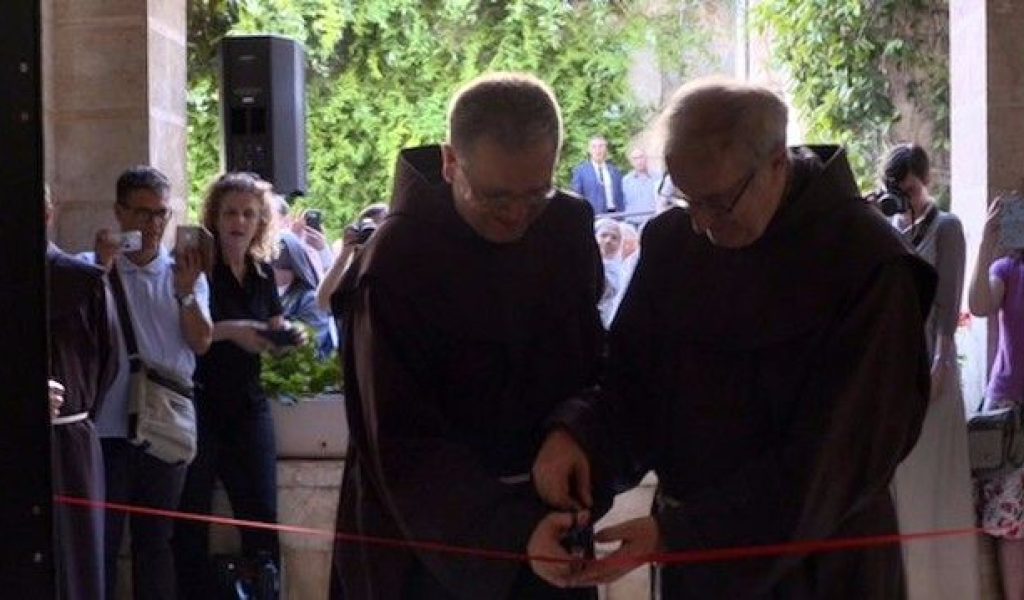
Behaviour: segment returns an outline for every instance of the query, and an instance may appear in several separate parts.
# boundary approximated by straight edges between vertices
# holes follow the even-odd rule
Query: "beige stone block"
[[[169,34],[182,45],[186,44],[187,30],[187,0],[148,0],[148,6],[147,10],[150,26]],[[137,0],[140,4],[142,0]]]
[[[1024,106],[1024,61],[1020,60],[1024,53],[1024,40],[1019,33],[1024,27],[1024,9],[1011,16],[1001,17],[998,22],[989,22],[987,34],[987,95],[990,106]]]
[[[129,17],[144,18],[146,10],[146,3],[141,0],[52,0],[55,18],[59,20],[99,20],[123,17]]]
[[[324,532],[334,532],[343,465],[341,461],[278,461],[279,519],[281,523]],[[333,536],[286,532],[281,535],[282,547],[294,552],[330,551],[333,546]]]
[[[54,137],[55,183],[63,189],[73,192],[67,199],[73,202],[81,201],[92,202],[114,200],[114,184],[119,174],[129,166],[149,163],[148,124],[143,111],[129,117],[105,118],[60,117],[53,121]]]
[[[1024,146],[1021,142],[1024,137],[1024,105],[1016,107],[998,107],[990,104],[988,116],[989,138],[988,156],[989,162],[988,166],[989,180],[993,188],[1015,188],[1020,186],[1024,177]]]
[[[151,27],[148,32],[148,86],[149,111],[162,114],[164,120],[174,120],[182,124],[186,123],[187,77],[187,48],[183,39],[184,31],[180,32],[180,36],[170,37],[165,29]]]
[[[300,554],[284,552],[282,557],[283,569],[283,587],[282,600],[324,600],[328,599],[332,553],[328,552],[307,552]]]
[[[60,202],[55,213],[54,238],[55,243],[67,252],[75,253],[92,250],[94,245],[95,232],[104,228],[117,230],[112,206],[113,200],[107,203],[96,203],[90,202],[70,203]],[[55,195],[60,201],[60,195],[55,191]]]
[[[187,128],[181,123],[165,121],[155,116],[151,116],[149,120],[148,142],[149,150],[149,163],[162,171],[171,181],[172,205],[177,213],[184,213],[188,191],[188,185],[186,167],[184,158],[187,151]]]
[[[147,41],[145,28],[119,24],[107,25],[65,26],[58,23],[55,33],[54,82],[55,91],[54,108],[58,113],[98,111],[106,115],[121,110],[137,111],[147,106]]]

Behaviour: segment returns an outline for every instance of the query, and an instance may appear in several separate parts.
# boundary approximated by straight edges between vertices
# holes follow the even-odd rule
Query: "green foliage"
[[[648,114],[632,102],[627,79],[631,50],[667,34],[652,32],[659,19],[645,16],[635,2],[540,0],[210,0],[190,2],[189,151],[191,179],[190,204],[198,204],[204,187],[219,169],[218,105],[214,61],[217,40],[225,34],[273,33],[291,37],[303,43],[307,52],[307,122],[310,187],[305,203],[325,210],[327,231],[336,235],[363,205],[389,199],[394,160],[400,148],[444,140],[446,102],[461,83],[487,70],[523,70],[533,72],[553,86],[563,108],[568,133],[558,179],[566,183],[571,166],[585,158],[586,141],[594,134],[604,134],[612,143],[613,159],[624,165],[625,145],[642,126]]]
[[[893,138],[893,126],[901,117],[892,99],[895,78],[907,79],[910,100],[936,124],[932,152],[948,152],[948,34],[944,26],[934,26],[948,14],[945,0],[764,0],[754,8],[753,25],[762,32],[771,31],[774,56],[795,82],[794,100],[806,120],[809,141],[840,143],[848,147],[851,163],[860,183],[866,189],[875,185],[878,161]]]
[[[316,358],[315,344],[308,343],[303,346],[290,350],[278,355],[270,354],[264,355],[261,374],[261,383],[269,397],[289,396],[295,398],[340,390],[342,375],[339,358],[335,355],[321,361]],[[312,339],[312,331],[307,329],[307,335]]]

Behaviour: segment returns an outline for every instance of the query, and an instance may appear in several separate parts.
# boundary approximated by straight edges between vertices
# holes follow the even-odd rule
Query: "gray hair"
[[[547,84],[532,75],[522,73],[498,72],[481,76],[465,84],[454,96],[449,106],[448,117],[449,128],[448,141],[458,153],[468,153],[480,138],[489,137],[504,148],[516,151],[549,139],[557,152],[562,146],[563,130],[561,111],[553,92]]]
[[[788,117],[787,107],[777,95],[765,87],[723,77],[701,78],[682,86],[673,95],[659,117],[659,126],[664,136],[664,152],[666,156],[679,148],[688,145],[695,145],[717,154],[727,153],[741,160],[749,160],[751,164],[763,159],[777,148],[786,146],[786,132]]]

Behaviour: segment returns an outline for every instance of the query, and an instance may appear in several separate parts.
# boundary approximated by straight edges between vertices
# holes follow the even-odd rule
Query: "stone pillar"
[[[1010,0],[951,0],[950,6],[951,128],[952,155],[951,162],[952,207],[963,222],[967,240],[968,258],[965,291],[973,271],[989,201],[1000,191],[1021,187],[1024,174],[1024,41],[1019,32],[1024,23],[1024,5]],[[986,384],[994,336],[985,320],[975,320],[967,334],[962,336],[961,352],[969,360],[964,373],[965,399],[970,407],[980,398]]]
[[[72,252],[90,248],[95,229],[113,225],[114,182],[121,170],[136,164],[150,164],[162,170],[171,179],[174,210],[180,215],[184,214],[187,195],[186,162],[186,91],[187,87],[186,0],[43,0],[45,63],[44,98],[47,174],[58,208],[54,234],[55,242]]]
[[[1019,34],[1024,28],[1024,5],[1016,0],[950,0],[951,122],[951,186],[952,208],[963,222],[967,241],[967,286],[972,275],[989,201],[998,191],[1021,187],[1024,174],[1024,38]],[[964,394],[968,409],[973,408],[982,396],[986,384],[996,338],[994,320],[975,319],[969,329],[958,336],[959,350],[967,359],[964,375]],[[998,573],[992,546],[985,535],[982,545],[982,572],[983,598],[998,598]]]

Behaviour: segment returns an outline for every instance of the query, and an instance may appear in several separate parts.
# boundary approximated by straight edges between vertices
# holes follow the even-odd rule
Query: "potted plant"
[[[339,357],[335,354],[323,360],[317,358],[312,344],[307,344],[280,354],[271,354],[264,357],[261,380],[270,402],[275,422],[275,431],[279,458],[318,459],[342,459],[348,443],[348,430],[344,407],[344,398],[341,392],[342,376]]]

